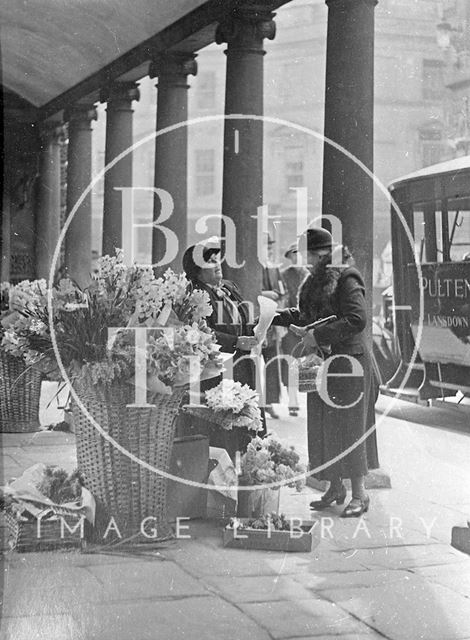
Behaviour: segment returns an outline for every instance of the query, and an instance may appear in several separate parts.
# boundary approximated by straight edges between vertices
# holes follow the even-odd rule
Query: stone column
[[[156,264],[165,258],[166,252],[169,259],[156,271],[163,272],[169,267],[177,271],[182,270],[182,256],[187,246],[187,164],[188,134],[187,127],[182,127],[157,137],[155,144],[155,175],[154,184],[157,189],[163,189],[169,193],[173,201],[173,210],[170,217],[161,224],[176,234],[178,241],[176,247],[171,241],[167,243],[163,234],[157,229],[153,229],[152,252],[152,263]],[[149,73],[150,77],[158,77],[157,109],[156,128],[157,132],[167,127],[188,120],[188,75],[197,75],[197,65],[194,54],[170,52],[158,56],[153,59]],[[154,201],[154,220],[166,217],[167,211],[162,210],[162,200],[156,195]]]
[[[9,177],[7,172],[4,173],[3,181],[2,208],[0,212],[0,282],[9,281],[10,279],[11,246],[10,237],[11,232],[10,225],[10,204],[9,191],[10,193]]]
[[[343,147],[372,171],[373,167],[374,29],[374,10],[377,0],[326,0],[328,12],[325,109],[324,135]],[[353,252],[357,265],[365,279],[369,307],[372,311],[373,225],[373,182],[355,162],[325,142],[324,148],[323,195],[322,213],[336,216],[342,223],[343,242]]]
[[[262,268],[258,258],[257,235],[257,208],[263,204],[263,121],[248,119],[226,119],[224,129],[224,152],[222,213],[233,221],[236,230],[237,264],[244,264],[243,268],[224,264],[224,272],[227,278],[238,284],[245,299],[254,302],[262,287]],[[275,39],[275,25],[269,3],[264,1],[254,6],[239,7],[233,12],[232,16],[219,25],[216,34],[216,43],[227,42],[226,90],[225,99],[225,116],[235,114],[263,116],[263,38]],[[224,224],[223,235],[233,232]]]
[[[328,8],[325,110],[324,135],[339,145],[373,171],[374,63],[374,9],[378,0],[325,0]],[[357,266],[364,276],[369,318],[372,314],[373,258],[373,181],[355,161],[325,142],[324,153],[322,215],[334,215],[340,220],[342,227],[342,241],[353,253]],[[379,469],[370,472],[366,479],[366,488],[390,487],[390,477]],[[372,349],[372,330],[369,322],[369,342]]]
[[[91,182],[92,166],[92,133],[91,122],[98,117],[94,104],[77,104],[65,112],[65,118],[68,122],[68,131],[69,135],[68,150],[67,189],[67,218],[78,200]],[[66,274],[73,279],[81,286],[85,286],[90,282],[91,266],[91,235],[92,231],[91,208],[91,195],[89,192],[76,212],[67,230],[65,238],[65,260]]]
[[[61,160],[60,155],[64,134],[62,122],[51,122],[43,124],[40,131],[41,145],[38,186],[39,190],[38,199],[38,207],[36,217],[36,274],[38,278],[48,279],[54,253],[59,239],[60,231],[61,183]],[[59,263],[58,259],[55,269],[56,270]]]
[[[107,102],[105,161],[106,166],[120,154],[131,147],[133,140],[133,117],[132,100],[139,100],[139,91],[136,82],[116,82],[103,89],[100,98],[101,102]],[[122,248],[122,192],[115,188],[132,186],[132,152],[130,152],[115,165],[106,172],[104,179],[103,234],[102,247],[103,255],[114,255],[116,248]]]

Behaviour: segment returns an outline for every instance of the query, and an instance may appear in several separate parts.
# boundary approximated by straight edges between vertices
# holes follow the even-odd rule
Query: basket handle
[[[304,355],[305,347],[302,340],[299,340],[292,349],[291,356],[295,358],[299,358],[303,356]]]

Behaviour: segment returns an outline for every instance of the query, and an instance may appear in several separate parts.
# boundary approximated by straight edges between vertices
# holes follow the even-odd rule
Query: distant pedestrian
[[[284,328],[280,327],[271,327],[268,331],[266,342],[262,352],[264,360],[266,364],[265,373],[265,411],[272,418],[276,419],[279,417],[273,405],[280,403],[281,391],[281,362],[279,358],[281,351],[281,341],[286,332]],[[279,308],[284,308],[286,299],[286,288],[281,273],[280,266],[274,263],[274,253],[273,249],[275,241],[268,236],[267,241],[267,255],[268,259],[263,268],[263,289],[261,294],[277,302]]]
[[[287,290],[287,308],[297,307],[299,290],[302,283],[309,274],[308,269],[304,266],[298,264],[298,253],[297,242],[293,242],[287,249],[284,256],[291,261],[290,265],[281,270],[281,274]],[[296,336],[293,332],[289,331],[281,340],[281,351],[283,355],[291,355],[294,348],[300,341],[300,338]],[[298,415],[299,405],[297,389],[291,389],[289,399],[293,403],[289,405],[289,415],[295,417]],[[288,363],[282,359],[281,364],[282,383],[289,388],[289,370]]]

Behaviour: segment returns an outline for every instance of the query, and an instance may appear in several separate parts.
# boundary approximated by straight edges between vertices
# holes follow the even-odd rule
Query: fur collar
[[[333,314],[332,300],[336,292],[339,280],[342,270],[332,267],[327,267],[321,277],[313,275],[309,275],[302,284],[299,293],[299,308],[303,322],[308,323],[314,322],[319,319]]]
[[[338,307],[337,294],[338,284],[340,280],[349,277],[355,278],[360,286],[364,289],[364,284],[363,279],[359,271],[353,266],[345,267],[327,267],[320,273],[309,275],[302,284],[299,293],[299,302],[298,307],[301,314],[301,320],[307,324],[328,316],[333,314],[338,315]]]

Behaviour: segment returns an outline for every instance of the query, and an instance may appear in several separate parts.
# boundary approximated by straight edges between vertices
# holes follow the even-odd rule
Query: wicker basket
[[[42,373],[30,366],[28,367],[20,358],[16,358],[0,351],[0,432],[33,432],[39,430],[39,407]]]
[[[7,510],[2,514],[6,528],[6,546],[21,553],[25,552],[48,551],[65,548],[81,548],[86,534],[85,526],[81,527],[77,525],[81,516],[69,515],[41,521],[38,534],[38,523],[37,519],[27,520],[18,520],[16,516]],[[62,519],[66,526],[62,524]]]
[[[319,368],[323,361],[323,358],[319,355],[315,353],[305,354],[305,349],[301,341],[294,348],[291,355],[297,359],[298,373],[298,388],[299,392],[317,392],[317,376]]]
[[[112,542],[149,543],[172,537],[173,533],[167,519],[167,479],[135,462],[100,435],[78,406],[74,403],[73,410],[77,448],[78,467],[83,475],[85,484],[97,501],[97,520],[95,528],[95,542],[108,544]],[[133,402],[134,388],[125,384],[112,387],[105,391],[89,386],[74,386],[81,400],[100,427],[127,451],[140,460],[164,472],[169,470],[175,427],[175,420],[186,390],[180,389],[170,396],[158,394],[151,401],[155,407],[126,407]],[[110,528],[111,517],[114,521]],[[141,526],[146,534],[142,533]]]

